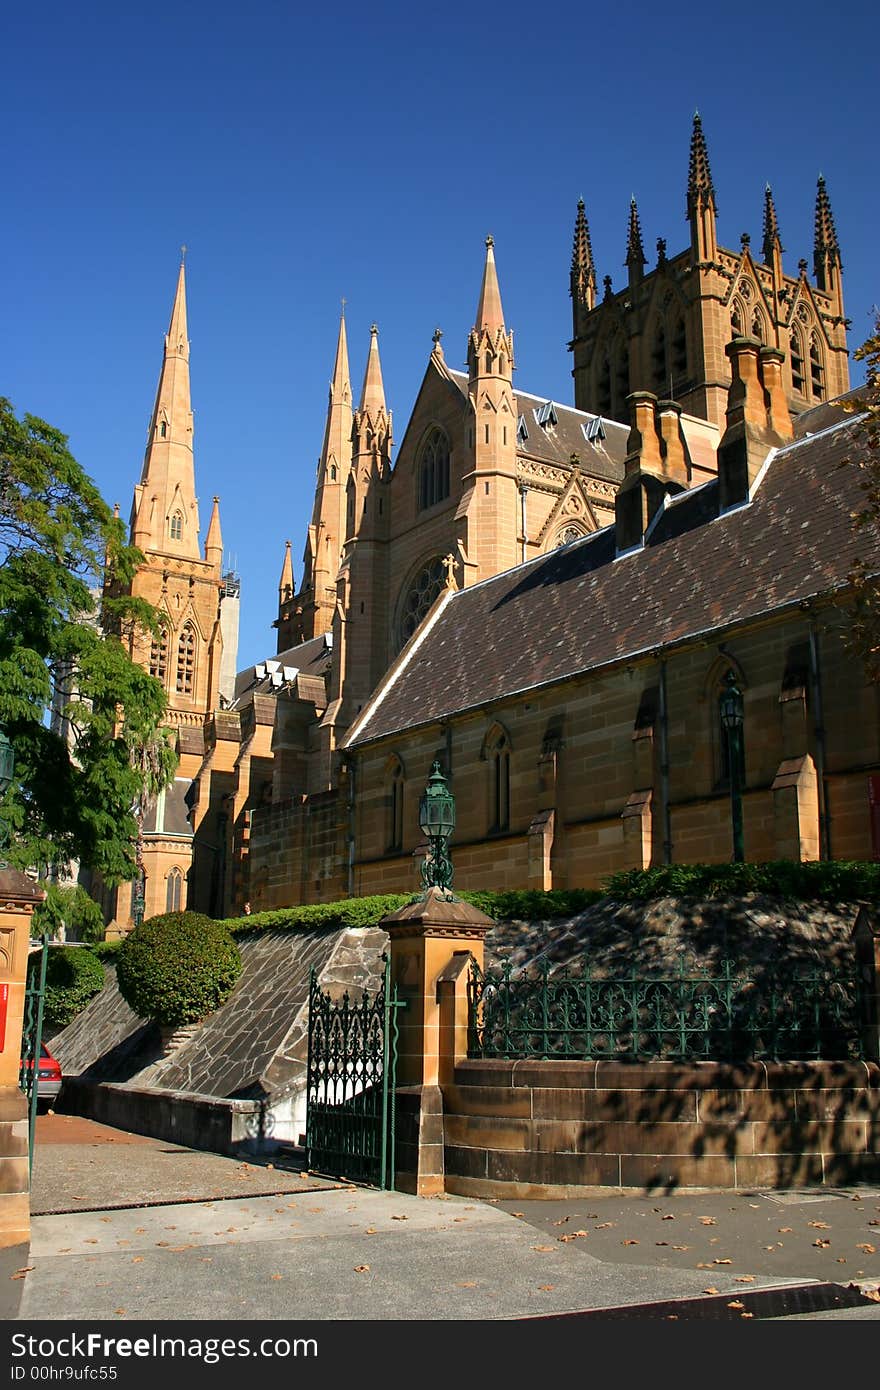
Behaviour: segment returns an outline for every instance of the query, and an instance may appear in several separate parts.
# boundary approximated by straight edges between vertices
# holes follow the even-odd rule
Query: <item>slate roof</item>
[[[536,419],[534,412],[550,400],[515,388],[519,412],[525,421],[528,437],[524,443],[518,443],[517,454],[553,465],[569,467],[572,452],[578,454],[582,468],[587,474],[618,483],[623,480],[629,428],[616,421],[601,419],[606,438],[588,441],[581,427],[597,419],[595,415],[553,401],[557,423],[545,429]],[[449,374],[464,396],[468,396],[468,375],[451,369]]]
[[[324,634],[265,659],[261,663],[245,668],[236,675],[234,697],[229,708],[237,711],[252,702],[255,694],[275,694],[286,685],[290,685],[296,674],[323,677],[329,668],[332,653],[330,634]]]
[[[866,537],[855,535],[849,513],[861,499],[857,470],[837,467],[854,448],[855,416],[790,444],[773,456],[750,503],[718,517],[717,480],[681,494],[668,505],[643,548],[616,559],[613,526],[454,594],[414,640],[396,673],[383,684],[353,729],[348,745],[353,747],[692,637],[706,631],[735,625],[843,586],[855,555],[866,552]],[[802,434],[811,422],[802,417]]]

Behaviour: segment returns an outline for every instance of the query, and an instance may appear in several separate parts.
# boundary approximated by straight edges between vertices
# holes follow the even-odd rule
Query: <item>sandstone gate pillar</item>
[[[31,916],[35,908],[45,898],[45,893],[25,875],[11,868],[0,866],[0,1249],[30,1242],[29,1178],[29,1117],[26,1097],[19,1087],[19,1076]]]
[[[462,993],[466,980],[465,966],[469,952],[482,967],[484,937],[493,920],[472,906],[431,887],[426,894],[385,917],[381,924],[390,937],[392,980],[405,1007],[398,1013],[399,1037],[397,1080],[397,1188],[425,1196],[444,1191],[442,1082],[450,1078],[455,1052],[462,1047]]]

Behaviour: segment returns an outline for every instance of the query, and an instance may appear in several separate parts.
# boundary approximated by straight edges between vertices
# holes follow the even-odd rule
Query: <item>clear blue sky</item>
[[[598,271],[622,285],[629,198],[637,196],[648,257],[662,234],[671,256],[686,245],[685,195],[692,112],[701,110],[717,195],[720,243],[736,250],[743,230],[760,246],[764,182],[773,185],[788,273],[811,254],[816,178],[825,174],[842,250],[851,348],[866,338],[880,290],[877,260],[880,220],[876,151],[878,8],[863,1],[836,10],[817,0],[781,0],[758,9],[632,2],[607,8],[578,3],[437,5],[192,1],[71,5],[49,0],[39,6],[7,6],[3,24],[0,393],[67,432],[76,457],[126,517],[140,469],[182,244],[186,243],[197,484],[205,527],[212,494],[220,494],[224,542],[242,577],[240,667],[273,652],[277,589],[286,537],[292,541],[298,583],[342,297],[346,298],[353,385],[359,393],[371,322],[378,322],[386,393],[401,439],[439,324],[449,365],[461,367],[478,296],[485,235],[493,233],[506,319],[516,332],[517,386],[571,402],[568,276],[576,199],[585,197]]]

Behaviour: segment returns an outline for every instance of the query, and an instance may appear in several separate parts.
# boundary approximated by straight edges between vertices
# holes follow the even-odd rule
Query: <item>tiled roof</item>
[[[520,416],[525,420],[528,438],[516,448],[518,455],[553,465],[569,467],[572,452],[577,454],[582,468],[587,474],[619,483],[623,480],[629,428],[613,420],[602,420],[605,438],[587,439],[581,427],[597,420],[596,416],[553,401],[556,423],[545,428],[536,420],[535,411],[549,403],[549,398],[534,395],[514,388]],[[450,375],[465,397],[468,393],[468,375],[462,372],[450,371]]]
[[[857,470],[837,467],[854,449],[854,420],[851,416],[839,425],[789,444],[772,459],[750,504],[718,517],[716,480],[683,494],[666,506],[645,548],[616,559],[613,526],[455,594],[416,642],[409,659],[378,693],[353,731],[351,747],[587,671],[718,628],[746,621],[842,586],[856,554],[866,554],[867,539],[854,534],[850,513],[860,498]]]
[[[329,668],[331,657],[331,646],[330,635],[326,634],[312,639],[264,660],[239,672],[236,677],[234,698],[229,708],[236,710],[251,702],[255,694],[277,694],[278,690],[291,683],[294,678],[290,673],[303,673],[309,676],[323,676]]]

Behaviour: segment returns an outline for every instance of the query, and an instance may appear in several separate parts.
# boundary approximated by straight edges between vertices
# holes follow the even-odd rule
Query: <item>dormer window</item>
[[[557,425],[558,421],[554,403],[550,400],[545,403],[533,411],[536,422],[545,430]]]
[[[604,426],[604,422],[601,416],[596,416],[588,422],[581,422],[582,432],[586,440],[591,443],[595,443],[606,438],[606,431]]]
[[[518,416],[517,431],[517,439],[520,444],[524,444],[528,439],[528,432],[524,415]]]
[[[182,539],[182,532],[183,518],[181,512],[177,511],[170,517],[170,535],[171,539],[178,540]]]

